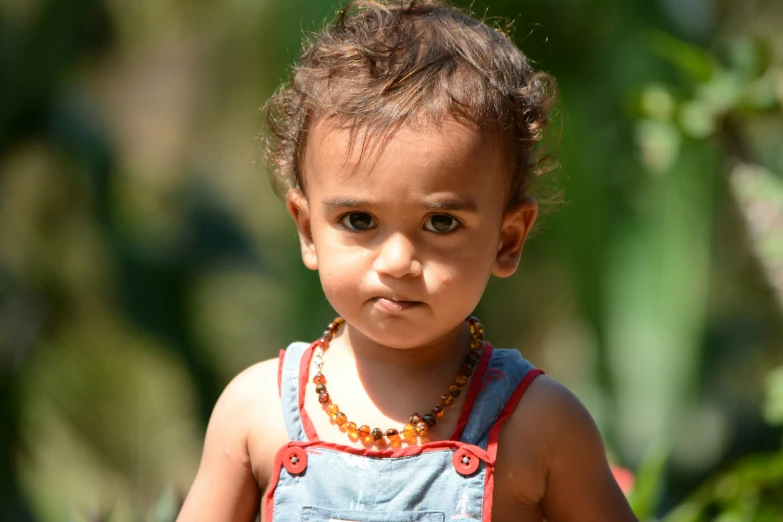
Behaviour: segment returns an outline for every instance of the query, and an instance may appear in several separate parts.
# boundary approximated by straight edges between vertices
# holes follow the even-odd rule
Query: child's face
[[[379,344],[396,348],[411,348],[433,342],[455,330],[475,308],[492,273],[502,277],[512,275],[518,263],[523,243],[538,210],[532,198],[506,211],[511,163],[495,136],[484,136],[452,120],[440,126],[418,130],[406,125],[370,157],[359,158],[359,145],[348,155],[348,132],[321,121],[310,131],[303,167],[306,196],[295,188],[287,194],[288,207],[298,226],[305,265],[319,272],[324,292],[331,305],[352,327]]]

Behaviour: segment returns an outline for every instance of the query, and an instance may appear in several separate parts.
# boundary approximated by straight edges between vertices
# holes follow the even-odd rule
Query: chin
[[[429,336],[422,335],[422,326],[416,322],[412,322],[404,317],[392,316],[379,318],[377,317],[363,318],[357,321],[346,320],[354,330],[374,343],[390,348],[403,350],[415,348],[427,342]]]

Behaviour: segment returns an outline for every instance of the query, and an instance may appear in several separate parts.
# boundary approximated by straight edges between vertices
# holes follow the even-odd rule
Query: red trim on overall
[[[493,347],[487,342],[482,352],[481,358],[471,381],[466,398],[464,403],[454,433],[449,439],[453,441],[459,441],[467,424],[474,404],[478,396],[493,351]]]
[[[469,448],[471,452],[486,462],[489,462],[490,458],[487,452],[479,447],[458,441],[442,440],[425,443],[421,445],[409,446],[379,450],[367,448],[358,448],[337,443],[321,441],[303,442],[291,441],[284,447],[290,447],[295,446],[315,449],[324,448],[359,456],[366,456],[376,458],[395,458],[416,456],[425,453],[447,449],[458,449],[462,447]]]
[[[289,446],[286,444],[281,447],[277,452],[274,459],[272,469],[272,473],[270,477],[269,487],[266,494],[266,500],[263,519],[266,522],[273,522],[274,502],[274,493],[279,480],[280,471],[283,466],[282,461],[284,452]]]
[[[537,376],[544,373],[543,371],[535,368],[528,371],[512,393],[491,429],[488,438],[487,452],[492,464],[486,466],[484,497],[482,516],[482,522],[491,522],[491,516],[493,499],[494,483],[494,464],[496,460],[498,440],[501,427],[515,409],[527,388]]]
[[[279,396],[282,398],[282,378],[284,359],[286,351],[284,350],[280,350],[279,355],[279,360],[277,376],[277,380]]]

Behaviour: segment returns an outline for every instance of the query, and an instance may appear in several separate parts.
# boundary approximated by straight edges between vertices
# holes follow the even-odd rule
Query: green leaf
[[[662,446],[651,446],[646,453],[639,467],[634,489],[629,499],[632,508],[637,517],[641,520],[651,519],[656,513],[659,499],[663,489],[664,472],[669,453]]]
[[[703,83],[710,80],[717,68],[715,60],[711,54],[696,45],[686,42],[662,31],[653,31],[650,40],[650,46],[653,52],[669,61],[698,82]]]
[[[766,399],[762,409],[765,420],[771,424],[776,425],[783,425],[783,366],[779,366],[770,372],[765,379],[765,383]]]

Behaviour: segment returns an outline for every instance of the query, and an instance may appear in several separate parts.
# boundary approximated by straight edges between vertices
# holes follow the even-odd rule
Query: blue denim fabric
[[[515,350],[494,350],[467,424],[459,441],[424,444],[421,453],[410,456],[388,456],[356,455],[330,444],[308,440],[299,413],[300,361],[310,345],[306,343],[292,343],[286,351],[281,376],[281,401],[284,418],[291,442],[280,450],[281,454],[290,446],[301,446],[307,453],[306,469],[297,476],[281,466],[272,501],[274,521],[290,521],[421,522],[482,521],[488,470],[494,465],[486,452],[489,433],[512,392],[533,367]],[[455,452],[463,448],[482,458],[475,472],[467,476],[458,473],[452,461]],[[439,445],[428,452],[428,445]]]

